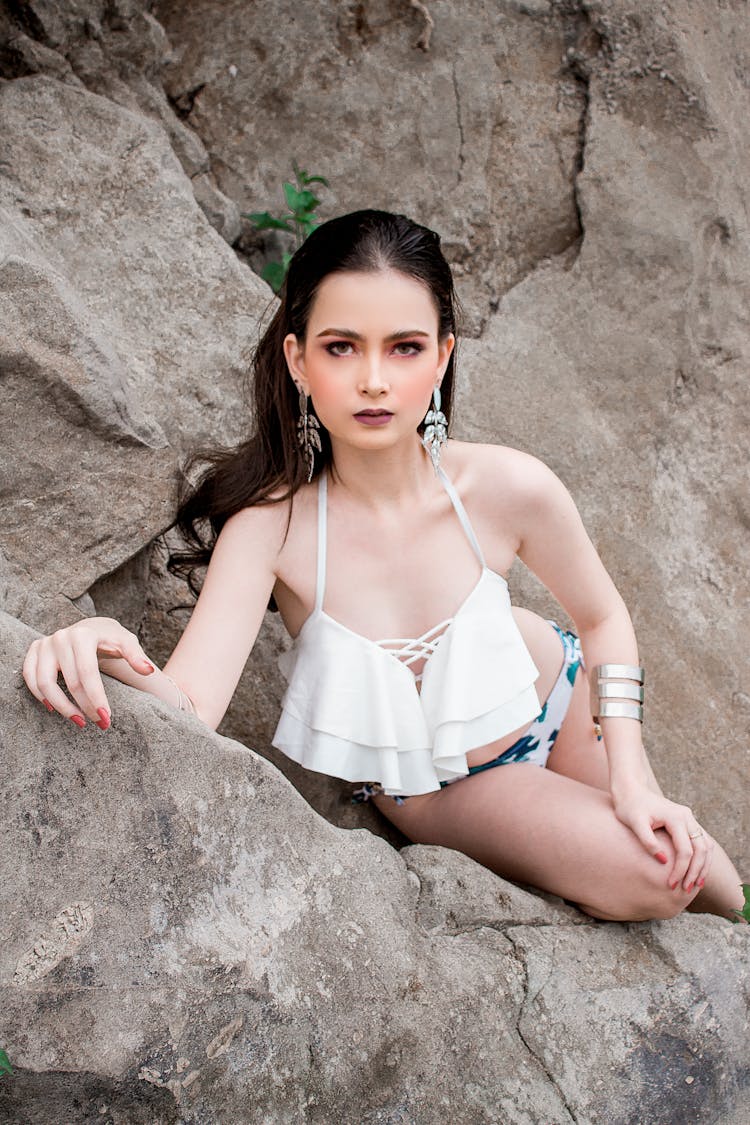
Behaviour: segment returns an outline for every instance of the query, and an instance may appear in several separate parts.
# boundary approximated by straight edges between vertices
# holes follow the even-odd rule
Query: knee
[[[639,858],[631,878],[625,880],[622,893],[602,904],[579,904],[580,909],[591,916],[603,920],[629,922],[672,919],[682,913],[699,892],[697,887],[687,893],[680,884],[674,891],[669,886],[666,873],[670,870],[674,857],[670,854],[668,866],[663,865],[644,853],[643,859]]]

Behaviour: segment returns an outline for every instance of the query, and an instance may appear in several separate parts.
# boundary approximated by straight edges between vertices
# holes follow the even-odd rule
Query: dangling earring
[[[300,386],[299,391],[299,404],[300,416],[297,426],[297,440],[308,470],[308,483],[312,480],[314,465],[314,449],[321,451],[322,447],[319,431],[319,422],[315,415],[309,412],[307,408],[307,396]]]
[[[447,440],[447,419],[441,410],[441,398],[440,389],[436,386],[433,393],[433,407],[427,413],[424,420],[426,426],[423,438],[423,443],[428,451],[436,473],[438,470],[442,446]]]

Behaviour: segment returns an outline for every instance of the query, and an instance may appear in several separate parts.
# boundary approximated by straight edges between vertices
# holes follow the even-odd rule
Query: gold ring
[[[695,839],[705,834],[703,832],[701,829],[700,831],[694,834],[689,834],[689,839]]]

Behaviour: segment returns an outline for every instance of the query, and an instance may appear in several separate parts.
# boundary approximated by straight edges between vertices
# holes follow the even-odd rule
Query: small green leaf
[[[297,210],[298,206],[299,193],[297,188],[289,182],[283,182],[283,189],[286,201],[290,211],[294,212]]]
[[[297,193],[297,205],[293,210],[295,214],[304,217],[318,205],[320,201],[316,197],[313,192],[303,189]]]
[[[285,266],[281,263],[277,262],[270,262],[265,266],[261,272],[261,277],[268,282],[275,293],[279,292],[283,284],[286,274]]]
[[[286,274],[286,272],[293,256],[293,252],[288,251],[284,251],[282,258],[282,266]]]
[[[7,1074],[13,1074],[13,1072],[7,1053],[2,1049],[0,1049],[0,1076]]]
[[[307,185],[315,183],[319,183],[327,187],[330,187],[328,180],[321,176],[309,176],[305,173],[301,174],[305,177],[302,181],[304,185]]]
[[[249,213],[244,216],[251,220],[258,230],[271,229],[278,229],[291,232],[292,228],[289,224],[287,220],[277,218],[271,215],[267,212]]]

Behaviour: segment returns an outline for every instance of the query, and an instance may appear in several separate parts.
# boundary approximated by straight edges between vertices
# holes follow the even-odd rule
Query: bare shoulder
[[[229,518],[222,529],[217,541],[217,547],[252,551],[252,557],[257,558],[261,554],[267,559],[276,559],[282,551],[287,535],[290,518],[290,507],[296,508],[298,503],[296,496],[294,506],[290,505],[290,500],[272,496],[269,502],[257,504],[242,509]]]
[[[497,511],[499,506],[505,509],[521,506],[525,508],[542,501],[561,486],[560,478],[539,458],[509,446],[485,443],[463,442],[451,440],[446,448],[445,469],[463,498],[480,511]]]

